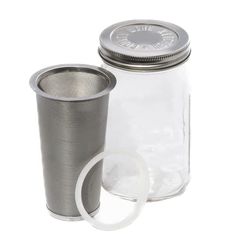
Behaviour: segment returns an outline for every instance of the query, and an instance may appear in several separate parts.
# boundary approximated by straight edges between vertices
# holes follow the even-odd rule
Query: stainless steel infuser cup
[[[31,88],[36,92],[37,98],[42,157],[47,206],[51,214],[57,218],[67,220],[76,220],[80,219],[80,214],[76,206],[75,199],[75,189],[76,181],[85,164],[97,154],[103,151],[105,140],[109,94],[116,84],[116,79],[111,73],[101,68],[85,65],[69,64],[49,67],[41,70],[32,76],[30,82]],[[100,191],[101,185],[102,162],[99,162],[89,173],[84,183],[82,192],[84,204],[86,209],[91,215],[95,214],[99,206]]]

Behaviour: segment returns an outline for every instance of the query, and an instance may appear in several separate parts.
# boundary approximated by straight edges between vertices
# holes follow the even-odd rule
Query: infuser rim
[[[30,80],[30,84],[31,88],[35,91],[36,94],[48,99],[67,102],[79,102],[93,100],[106,95],[115,87],[116,83],[116,79],[114,75],[110,72],[100,67],[84,64],[60,64],[58,65],[51,66],[40,70],[31,76]],[[89,72],[92,74],[94,74],[102,76],[107,81],[107,85],[105,88],[98,92],[94,94],[87,96],[76,97],[72,97],[56,96],[48,93],[44,91],[43,90],[39,85],[41,81],[42,80],[47,77],[47,74],[54,71],[63,71],[67,69],[76,69],[81,72]]]

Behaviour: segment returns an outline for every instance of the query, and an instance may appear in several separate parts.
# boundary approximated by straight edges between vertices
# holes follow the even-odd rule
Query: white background
[[[164,201],[147,204],[139,218],[130,226],[122,230],[109,233],[115,235],[155,235],[168,236],[179,235],[183,236],[216,235],[236,235],[236,105],[236,78],[235,74],[236,34],[235,24],[236,20],[234,2],[229,0],[200,0],[196,1],[186,0],[159,1],[155,0],[135,1],[122,0],[116,1],[93,1],[27,0],[15,1],[9,0],[5,1],[0,0],[0,106],[1,110],[0,119],[1,123],[0,136],[1,141],[0,158],[0,235],[101,235],[107,233],[94,229],[86,222],[64,222],[56,220],[48,215],[45,206],[45,202],[35,96],[28,84],[31,74],[44,67],[62,63],[82,63],[100,65],[101,61],[97,54],[98,38],[101,31],[109,25],[123,20],[134,19],[157,19],[172,22],[181,26],[187,30],[191,38],[192,51],[191,60],[192,101],[192,114],[191,181],[185,193],[178,197]]]

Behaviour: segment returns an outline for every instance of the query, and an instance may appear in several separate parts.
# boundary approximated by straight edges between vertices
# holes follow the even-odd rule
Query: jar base
[[[180,195],[184,193],[188,184],[189,184],[189,181],[186,182],[186,183],[175,191],[167,195],[163,196],[148,196],[147,202],[151,202],[160,201],[172,198]],[[132,201],[136,201],[137,200],[133,197],[124,195],[119,193],[114,190],[108,189],[106,187],[103,182],[103,188],[111,194],[112,194],[126,200]]]

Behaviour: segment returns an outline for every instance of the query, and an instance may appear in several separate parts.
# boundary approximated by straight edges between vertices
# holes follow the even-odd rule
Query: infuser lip
[[[116,83],[116,79],[114,75],[110,72],[100,67],[84,64],[61,64],[57,65],[51,66],[40,70],[31,76],[30,80],[30,84],[31,88],[35,91],[36,94],[42,96],[42,97],[54,100],[67,102],[80,102],[92,100],[102,97],[108,94],[115,87]],[[84,72],[90,74],[96,75],[105,79],[107,83],[105,87],[101,90],[90,95],[84,96],[72,97],[60,96],[56,96],[47,92],[44,91],[40,86],[40,82],[47,77],[54,74],[60,73],[61,72]]]
[[[175,66],[187,60],[191,52],[188,33],[182,28],[174,24],[162,21],[154,20],[129,20],[112,25],[103,31],[100,36],[100,47],[98,48],[99,54],[104,61],[109,64],[116,67],[128,70],[141,70],[145,71],[150,70],[159,70]]]

